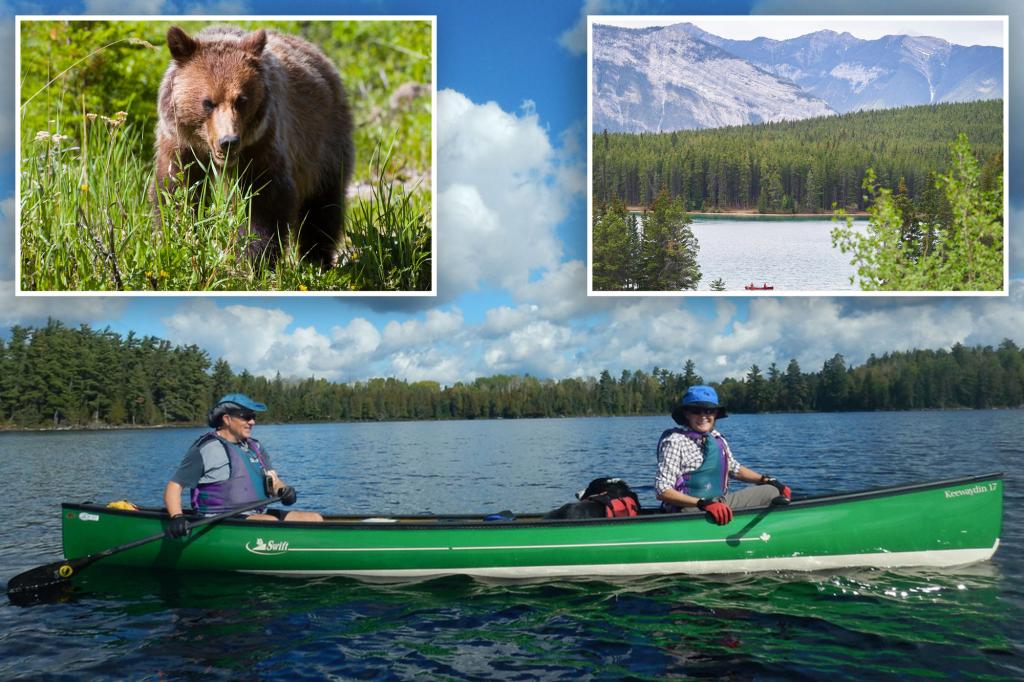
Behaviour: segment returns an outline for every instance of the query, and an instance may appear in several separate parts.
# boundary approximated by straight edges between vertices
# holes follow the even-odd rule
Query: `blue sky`
[[[585,14],[1010,14],[1012,45],[1019,39],[1024,6],[1013,0],[978,2],[874,0],[818,2],[659,2],[596,0],[494,2],[487,0],[332,2],[331,13],[433,14],[438,16],[438,145],[436,198],[438,203],[438,296],[434,298],[298,298],[292,297],[50,298],[13,297],[13,121],[5,116],[0,125],[0,334],[14,324],[37,325],[52,316],[72,325],[82,323],[198,344],[215,357],[225,357],[236,371],[350,381],[381,375],[452,382],[498,373],[528,373],[543,377],[594,376],[602,370],[680,368],[688,357],[709,380],[741,375],[752,365],[785,364],[794,357],[809,371],[839,351],[856,364],[871,354],[913,348],[943,348],[955,343],[996,344],[1009,337],[1024,346],[1024,291],[1016,280],[1006,298],[797,299],[593,298],[586,297],[586,105]],[[196,3],[149,0],[90,0],[74,3],[0,1],[0,45],[13,45],[14,14],[323,14],[323,3],[232,0]],[[1011,273],[1019,278],[1024,269],[1020,249],[1021,188],[1015,172],[1020,143],[1011,136]],[[0,107],[14,112],[13,47],[6,48],[0,59]],[[1018,120],[1019,76],[1011,69],[1011,117]]]

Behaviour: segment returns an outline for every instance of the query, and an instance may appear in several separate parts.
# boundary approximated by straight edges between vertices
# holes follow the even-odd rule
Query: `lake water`
[[[705,219],[697,217],[691,226],[700,246],[698,259],[703,276],[698,290],[708,290],[715,279],[723,279],[727,290],[742,290],[746,284],[773,284],[776,291],[803,291],[814,292],[859,290],[858,286],[851,284],[850,277],[856,274],[856,268],[850,264],[850,255],[845,255],[831,245],[831,232],[838,224],[829,219],[765,220],[741,219]],[[853,223],[858,229],[867,225],[863,220]]]
[[[991,562],[953,570],[852,570],[809,574],[787,573],[707,577],[666,576],[621,580],[488,581],[457,577],[394,585],[367,584],[347,578],[303,579],[113,571],[99,563],[82,573],[71,601],[30,607],[0,606],[0,679],[409,679],[661,679],[686,676],[737,679],[906,679],[916,677],[1023,679],[1024,671],[1024,477],[1020,472],[1024,410],[862,414],[734,415],[721,424],[741,462],[786,481],[797,496],[1000,471],[1006,472],[1006,508],[1001,546]],[[644,506],[653,505],[654,444],[669,418],[640,418],[258,426],[255,433],[273,453],[278,470],[299,490],[299,507],[354,514],[525,512],[556,508],[594,477],[618,474],[637,488]],[[63,501],[109,501],[126,497],[141,505],[160,505],[162,487],[199,429],[162,429],[145,431],[0,434],[0,454],[7,482],[0,542],[0,580],[60,557],[59,505]]]

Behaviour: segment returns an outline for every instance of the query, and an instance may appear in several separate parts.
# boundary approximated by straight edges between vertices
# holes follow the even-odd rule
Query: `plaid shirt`
[[[665,433],[657,445],[658,469],[655,484],[655,493],[659,494],[668,489],[674,489],[676,482],[680,476],[697,470],[703,464],[704,456],[698,443],[674,429]],[[727,442],[722,437],[730,475],[734,476],[742,466],[733,456]],[[712,430],[710,436],[722,436],[717,430]]]

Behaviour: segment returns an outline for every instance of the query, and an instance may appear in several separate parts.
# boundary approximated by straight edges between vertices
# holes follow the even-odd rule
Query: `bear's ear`
[[[183,63],[189,60],[195,53],[198,47],[197,42],[190,37],[179,27],[173,26],[169,28],[167,35],[167,44],[173,59],[179,63]]]
[[[244,36],[239,46],[245,51],[249,53],[253,56],[258,57],[262,54],[266,44],[267,35],[265,29],[259,29]]]

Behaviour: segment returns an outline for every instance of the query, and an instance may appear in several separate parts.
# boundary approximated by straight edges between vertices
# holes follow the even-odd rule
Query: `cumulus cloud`
[[[579,16],[576,22],[559,36],[557,43],[572,54],[578,56],[586,54],[587,46],[587,15],[594,15],[618,13],[629,13],[630,10],[620,3],[616,5],[608,0],[584,0]]]
[[[527,102],[519,113],[506,112],[494,102],[479,104],[452,90],[444,90],[438,94],[438,228],[439,293],[446,298],[487,285],[514,289],[527,283],[531,272],[558,268],[563,247],[554,230],[566,216],[568,207],[578,194],[581,185],[562,177],[567,162],[553,146],[532,104]]]
[[[677,371],[691,358],[708,380],[744,376],[753,363],[764,369],[773,362],[782,367],[795,358],[805,371],[818,370],[825,361],[840,352],[852,364],[862,363],[871,355],[895,351],[947,348],[957,343],[995,345],[1007,337],[1022,343],[1021,331],[1024,327],[1024,282],[1015,281],[1009,297],[865,300],[824,298],[756,299],[749,301],[744,315],[731,300],[719,303],[713,316],[697,315],[685,302],[666,307],[665,299],[643,300],[622,304],[608,316],[608,323],[587,330],[587,374],[592,375],[601,370],[668,368]]]
[[[13,279],[0,279],[0,327],[9,327],[14,325],[33,326],[44,325],[49,318],[57,319],[68,325],[94,324],[97,319],[108,319],[119,316],[126,302],[122,299],[68,296],[53,297],[49,296],[15,296],[15,283]]]
[[[449,340],[460,332],[463,326],[463,318],[461,313],[457,308],[449,312],[438,310],[431,310],[427,312],[424,320],[409,320],[404,322],[392,321],[385,326],[383,334],[383,342],[387,347],[398,349],[431,344],[436,342]]]
[[[254,374],[266,376],[282,375],[302,378],[312,376],[344,381],[369,378],[374,375],[369,366],[377,358],[382,336],[374,325],[362,318],[354,318],[346,324],[322,332],[314,327],[292,327],[293,317],[283,310],[238,304],[221,307],[211,300],[200,300],[183,304],[178,311],[162,320],[171,341],[183,344],[195,344],[205,349],[215,357],[223,358],[237,371],[245,369]]]
[[[580,260],[570,260],[562,263],[556,267],[544,272],[541,276],[534,280],[521,283],[511,291],[516,300],[533,307],[539,317],[554,320],[566,320],[591,311],[595,312],[611,307],[609,299],[603,298],[588,299],[585,295],[587,282],[585,265]]]
[[[475,378],[471,373],[469,376],[459,357],[443,352],[435,348],[408,352],[404,351],[395,352],[391,360],[390,366],[393,376],[397,376],[411,382],[424,381],[430,381],[437,382],[443,385],[451,385],[457,382]]]
[[[575,375],[577,368],[572,365],[569,357],[575,350],[578,340],[567,325],[560,325],[547,321],[533,321],[523,326],[517,327],[498,339],[485,344],[483,355],[485,365],[489,374],[502,373],[528,373],[545,377],[553,376],[560,377]]]

